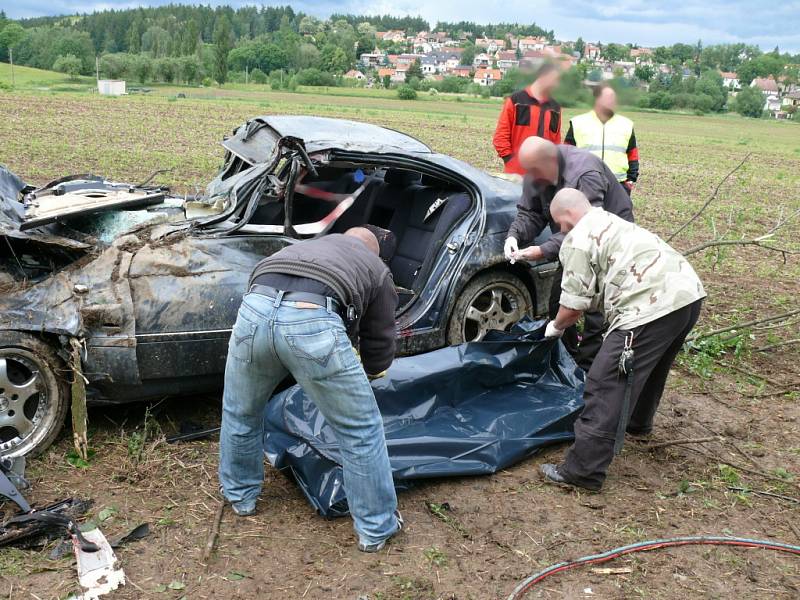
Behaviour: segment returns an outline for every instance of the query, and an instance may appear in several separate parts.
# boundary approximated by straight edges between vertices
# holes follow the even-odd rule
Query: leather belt
[[[309,292],[293,291],[284,291],[282,298],[284,300],[294,302],[307,302],[321,307],[326,309],[330,300],[332,308],[338,313],[341,314],[341,304],[337,299],[319,294]],[[259,284],[251,284],[249,292],[265,296],[273,299],[277,298],[281,291],[272,287]]]

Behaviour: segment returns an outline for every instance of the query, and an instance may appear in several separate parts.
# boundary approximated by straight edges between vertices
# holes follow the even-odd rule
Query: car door
[[[224,371],[229,336],[250,275],[257,262],[291,242],[283,236],[253,235],[238,235],[214,237],[188,235],[177,242],[144,246],[133,258],[129,275],[136,325],[137,357],[141,381],[179,379],[189,383],[193,378],[199,388],[210,378],[217,379]]]

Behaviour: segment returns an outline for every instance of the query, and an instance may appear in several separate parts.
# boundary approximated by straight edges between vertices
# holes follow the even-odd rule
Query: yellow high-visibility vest
[[[600,120],[594,110],[575,117],[571,121],[576,146],[590,151],[604,161],[619,181],[627,180],[628,162],[627,149],[633,130],[633,123],[630,119],[616,114],[604,123]]]

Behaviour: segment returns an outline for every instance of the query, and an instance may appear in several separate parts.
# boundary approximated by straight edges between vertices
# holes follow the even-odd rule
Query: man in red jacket
[[[560,72],[558,67],[551,63],[544,63],[540,68],[533,83],[525,89],[517,91],[506,99],[497,123],[493,143],[498,155],[505,163],[504,172],[508,173],[525,174],[517,159],[517,153],[523,141],[532,136],[544,138],[556,144],[561,144],[561,107],[551,96],[560,81]]]

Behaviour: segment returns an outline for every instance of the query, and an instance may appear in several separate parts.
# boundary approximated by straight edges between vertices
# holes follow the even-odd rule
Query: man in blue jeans
[[[379,256],[381,248],[375,235],[367,228],[353,228],[344,233],[292,244],[258,263],[253,273],[232,332],[225,375],[219,475],[222,492],[238,516],[253,515],[264,477],[262,440],[264,409],[278,383],[291,374],[318,408],[337,435],[341,449],[344,484],[361,552],[378,552],[402,527],[386,446],[382,420],[367,376],[381,375],[393,361],[395,350],[395,312],[398,300],[391,273]],[[361,359],[353,347],[357,342]]]

